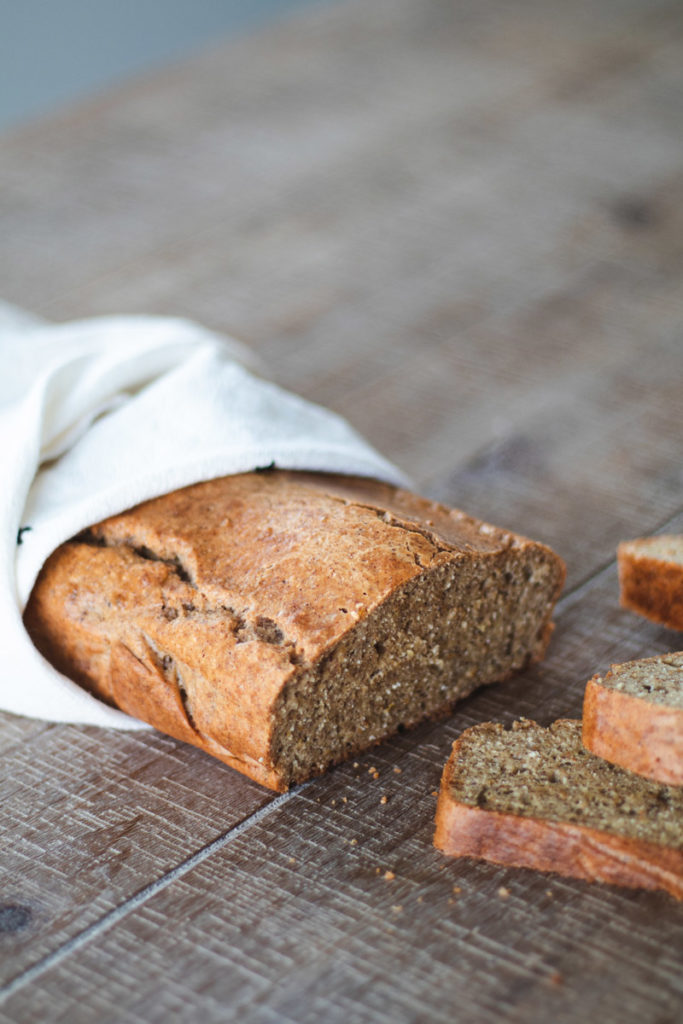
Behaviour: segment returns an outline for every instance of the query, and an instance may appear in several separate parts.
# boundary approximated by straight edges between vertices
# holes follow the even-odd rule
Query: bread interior
[[[683,651],[667,655],[613,666],[612,671],[599,681],[602,686],[652,702],[683,710]]]
[[[482,684],[499,681],[544,652],[550,630],[548,623],[557,584],[557,569],[541,548],[522,557],[511,548],[493,555],[453,560],[419,575],[402,586],[344,636],[314,667],[302,666],[284,688],[277,706],[271,753],[272,763],[291,785],[426,718],[445,714],[455,702]]]
[[[489,811],[558,822],[568,822],[635,839],[677,847],[683,846],[683,788],[663,785],[611,764],[585,749],[581,739],[581,722],[561,719],[547,729],[527,721],[517,722],[507,731],[502,725],[489,723],[466,730],[458,741],[448,794],[457,802]]]

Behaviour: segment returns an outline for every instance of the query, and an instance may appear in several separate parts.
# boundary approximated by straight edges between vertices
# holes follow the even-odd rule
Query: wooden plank
[[[535,1020],[598,1020],[623,1024],[674,1020],[681,1003],[678,952],[683,936],[683,920],[672,898],[472,862],[446,860],[431,847],[435,788],[451,742],[463,727],[491,718],[508,722],[521,713],[533,713],[542,721],[579,713],[585,678],[614,659],[673,649],[680,637],[618,608],[614,565],[564,602],[549,660],[513,683],[494,687],[468,700],[452,721],[421,728],[295,792],[211,857],[108,926],[108,921],[6,1000],[0,1021],[16,1021],[37,1015],[42,1021],[113,1019],[129,1022],[182,1021],[362,1021],[384,1022],[473,1020],[484,1022]],[[683,514],[672,525],[683,531]]]
[[[0,922],[5,908],[7,930],[0,927],[0,984],[15,976],[121,903],[269,802],[272,794],[199,751],[154,732],[128,733],[105,729],[52,725],[3,714],[0,718],[0,734],[4,748],[0,762],[0,830],[3,853],[0,868]]]
[[[337,327],[336,339],[367,341],[387,316],[396,320],[436,289],[467,317],[518,298],[520,291],[558,283],[557,267],[546,258],[560,229],[570,227],[588,199],[598,203],[605,194],[633,193],[681,167],[676,105],[654,102],[680,88],[680,65],[663,57],[677,28],[668,3],[610,4],[604,11],[584,2],[580,17],[555,5],[552,18],[539,18],[538,5],[465,4],[461,16],[446,16],[440,3],[385,2],[366,10],[328,12],[207,56],[64,118],[2,140],[4,248],[0,268],[5,296],[57,319],[123,308],[188,313],[244,335],[258,346],[298,347],[303,324],[312,323],[306,345]],[[362,309],[364,325],[351,317],[342,332],[341,309]],[[648,103],[636,92],[643,76],[652,94]],[[616,11],[621,33],[612,29]]]
[[[626,431],[622,443],[624,455],[629,433],[634,455],[640,454],[636,422],[659,414],[648,408],[648,388],[673,388],[683,377],[683,348],[680,341],[683,295],[680,276],[661,281],[645,267],[633,272],[617,267],[606,269],[594,265],[578,280],[569,278],[566,287],[527,301],[523,307],[488,319],[436,344],[422,345],[402,358],[398,354],[363,382],[359,359],[353,382],[342,373],[343,386],[331,376],[300,388],[313,397],[321,392],[367,436],[383,446],[424,488],[465,507],[472,502],[469,480],[456,474],[464,465],[470,475],[489,451],[522,445],[521,433],[533,432],[544,418],[555,435],[568,430],[565,452],[559,444],[556,464],[548,466],[569,484],[582,442],[571,433],[578,430],[585,445],[593,442],[608,449],[615,439],[600,433],[614,429],[619,418]],[[679,418],[672,415],[659,425],[663,449],[667,451],[681,439]],[[429,325],[429,318],[396,331],[404,337],[413,329],[420,339]],[[483,515],[492,515],[474,494],[474,507]],[[618,467],[606,465],[607,481]],[[542,440],[553,450],[555,442]]]

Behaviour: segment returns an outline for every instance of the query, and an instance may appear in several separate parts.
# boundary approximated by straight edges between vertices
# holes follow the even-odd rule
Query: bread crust
[[[593,753],[613,763],[651,779],[671,785],[683,785],[683,709],[665,706],[603,685],[603,678],[597,674],[587,684],[584,697],[582,738],[585,746]]]
[[[671,629],[683,630],[683,565],[647,554],[647,539],[621,542],[618,547],[617,554],[620,589],[620,602],[623,607]]]
[[[458,740],[444,769],[437,806],[434,845],[445,854],[455,857],[466,856],[499,864],[551,872],[564,876],[652,890],[663,889],[679,900],[683,899],[683,852],[632,838],[620,837],[584,826],[492,811],[462,803],[453,798],[450,788],[460,741]]]
[[[23,619],[37,646],[56,667],[107,702],[181,740],[195,744],[269,788],[283,791],[292,783],[275,764],[274,729],[278,712],[297,680],[320,664],[356,627],[424,574],[445,565],[491,564],[532,551],[548,570],[547,603],[527,659],[541,658],[549,638],[551,610],[564,580],[564,563],[547,548],[396,488],[369,480],[314,474],[271,471],[238,475],[195,485],[146,503],[96,526],[54,552],[40,573]],[[421,719],[447,710],[445,701],[421,714]]]

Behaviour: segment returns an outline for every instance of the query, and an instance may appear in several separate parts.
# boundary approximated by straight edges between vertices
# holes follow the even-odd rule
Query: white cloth
[[[405,484],[400,473],[369,446],[339,416],[283,390],[246,370],[249,353],[239,345],[184,320],[147,317],[109,317],[41,327],[25,320],[12,326],[0,305],[0,625],[4,658],[0,679],[0,709],[53,721],[136,728],[141,724],[97,700],[51,667],[35,650],[23,626],[21,614],[41,566],[54,548],[87,526],[148,499],[198,481],[266,466],[359,474]]]

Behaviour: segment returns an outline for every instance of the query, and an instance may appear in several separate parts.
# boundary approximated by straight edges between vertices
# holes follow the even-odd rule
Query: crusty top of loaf
[[[217,479],[175,491],[109,519],[89,531],[90,538],[112,548],[121,545],[176,566],[182,578],[200,591],[211,604],[244,614],[245,595],[257,595],[264,630],[279,630],[311,659],[385,597],[389,591],[419,573],[423,566],[464,556],[468,550],[486,553],[525,543],[523,539],[452,510],[375,481],[310,474],[277,472]],[[283,602],[283,593],[291,594],[292,579],[297,583],[298,600]],[[335,516],[344,523],[342,530],[329,528]]]

